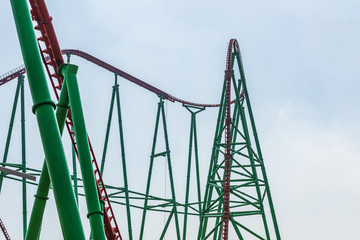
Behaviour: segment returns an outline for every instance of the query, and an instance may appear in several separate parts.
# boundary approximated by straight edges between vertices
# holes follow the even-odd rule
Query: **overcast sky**
[[[177,97],[195,102],[214,103],[219,101],[225,66],[227,45],[231,37],[237,39],[241,49],[250,96],[282,238],[286,240],[357,239],[360,222],[360,139],[360,116],[359,111],[360,65],[360,2],[355,0],[331,1],[326,0],[222,1],[125,1],[105,0],[75,1],[47,1],[61,48],[70,48],[83,50]],[[121,80],[121,98],[129,161],[144,164],[141,170],[129,163],[129,184],[144,191],[157,103],[157,97],[145,90]],[[100,158],[114,75],[73,56],[73,61],[80,66],[79,80],[88,130],[97,154]],[[0,1],[0,75],[23,63],[9,1]],[[12,238],[20,240],[22,215],[21,200],[21,184],[6,180],[0,196],[0,214]],[[176,146],[187,146],[189,114],[178,104],[166,103],[170,134],[170,144],[173,148],[174,167],[179,173],[182,165],[176,162],[183,150],[176,150]],[[29,167],[40,168],[43,156],[34,117],[31,113],[31,98],[26,82],[27,112],[27,159]],[[16,84],[16,80],[0,87],[0,153],[3,154]],[[201,163],[206,172],[215,125],[216,111],[210,110],[198,117],[200,139],[204,139]],[[61,239],[54,202],[51,195],[45,223],[43,239]],[[20,120],[18,115],[8,161],[19,163]],[[106,179],[112,184],[122,181],[120,176],[121,166],[119,162],[109,160],[109,164],[105,168]],[[31,211],[34,188],[28,190],[28,211]],[[180,172],[176,178],[179,189],[185,184]],[[112,149],[117,149],[116,131],[114,131]],[[134,223],[134,228],[139,227],[139,223]]]

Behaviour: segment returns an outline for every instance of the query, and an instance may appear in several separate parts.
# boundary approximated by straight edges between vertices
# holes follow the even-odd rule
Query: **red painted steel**
[[[37,22],[37,26],[34,28],[40,32],[40,36],[37,40],[45,67],[48,74],[57,99],[59,99],[59,95],[62,87],[63,79],[58,74],[58,69],[64,62],[53,26],[51,22],[53,20],[50,16],[45,3],[44,0],[30,0],[32,18]],[[90,139],[88,138],[92,160],[92,163],[99,197],[104,203],[104,225],[107,238],[113,240],[122,239],[107,193],[101,176],[91,144]],[[77,146],[75,138],[75,134],[72,130],[73,128],[73,124],[71,116],[71,112],[70,111],[65,122],[68,130],[74,147],[77,154]]]
[[[25,70],[24,65],[22,65],[0,76],[0,86],[24,74],[25,74]]]
[[[229,217],[230,211],[229,207],[230,199],[230,187],[231,165],[231,133],[230,129],[231,123],[231,101],[230,103],[231,95],[231,84],[233,60],[232,55],[232,51],[234,48],[239,52],[239,47],[238,43],[236,39],[231,39],[229,43],[227,54],[226,66],[225,77],[225,119],[225,158],[224,181],[224,196],[223,211],[222,232],[223,240],[228,240],[228,235]],[[240,58],[240,64],[242,68],[242,63]]]
[[[11,240],[9,235],[6,229],[4,224],[3,223],[1,219],[0,220],[0,228],[1,228],[6,240]]]
[[[116,73],[120,76],[135,84],[148,90],[158,95],[164,97],[162,98],[173,102],[177,102],[188,105],[192,106],[205,107],[219,107],[219,104],[210,104],[196,103],[180,99],[149,84],[121,70],[93,56],[89,54],[79,50],[70,49],[66,49],[61,51],[64,54],[69,54],[78,56],[91,62],[111,72]],[[16,77],[25,73],[25,68],[19,69],[20,70],[15,69],[10,72],[16,70],[12,76],[5,77],[6,74],[0,76],[0,86],[16,78]],[[61,88],[62,87],[57,87],[62,83],[62,79],[60,80],[55,76],[51,77],[51,82],[57,97]],[[43,58],[45,65],[52,65],[54,61],[49,59],[54,59],[48,56],[44,56]],[[238,98],[243,97],[243,91]],[[236,101],[232,99],[231,104],[232,104]],[[50,70],[47,70],[50,76],[51,75]],[[47,50],[43,53],[48,52]]]

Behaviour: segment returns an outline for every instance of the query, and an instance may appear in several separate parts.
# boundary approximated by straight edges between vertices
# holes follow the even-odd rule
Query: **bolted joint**
[[[43,105],[49,105],[53,107],[55,111],[56,107],[56,104],[50,99],[47,100],[43,100],[45,101],[39,103],[35,103],[32,108],[33,115],[34,114],[35,114],[37,109],[39,109],[37,108]]]
[[[58,72],[59,75],[64,78],[66,76],[64,75],[70,74],[74,74],[76,75],[78,70],[78,66],[77,65],[64,63],[65,64],[63,64],[59,67]]]

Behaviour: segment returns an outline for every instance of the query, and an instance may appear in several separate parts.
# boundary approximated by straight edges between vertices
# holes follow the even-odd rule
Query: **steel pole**
[[[25,106],[24,85],[24,76],[22,75],[17,78],[19,79],[21,92],[20,91],[21,109],[21,127],[22,157],[22,173],[26,174],[26,153],[25,132],[25,110],[24,106]],[[25,240],[27,229],[27,199],[26,195],[27,191],[26,186],[26,178],[22,178],[22,185],[23,205],[23,237]]]
[[[17,105],[20,89],[21,84],[20,83],[20,78],[18,81],[14,99],[10,121],[5,147],[2,164],[2,166],[5,166],[5,164],[7,161],[8,151],[9,149],[12,132],[13,127],[14,123],[15,116]],[[0,192],[1,194],[2,185],[4,176],[6,175],[5,173],[1,172],[0,175]]]
[[[106,239],[103,223],[103,212],[102,212],[98,195],[92,163],[91,158],[90,150],[82,107],[80,97],[76,74],[78,69],[77,65],[69,64],[64,64],[59,67],[59,72],[64,76],[64,80],[67,84],[70,105],[74,126],[76,140],[81,171],[82,172],[85,195],[88,212],[87,216],[89,219],[91,230],[93,238],[97,240]]]
[[[120,101],[119,85],[117,82],[117,74],[115,74],[115,88],[117,104],[118,121],[119,125],[119,133],[120,137],[121,153],[123,172],[124,186],[125,193],[126,209],[127,215],[128,229],[129,237],[128,235],[129,240],[133,240],[132,232],[131,215],[130,206],[129,193],[128,184],[127,171],[125,154],[124,133],[123,135],[122,118],[121,112]]]
[[[46,80],[31,20],[27,3],[25,0],[11,0],[11,4],[21,49],[30,87],[32,97],[34,104],[33,111],[36,116],[45,154],[46,160],[54,194],[60,222],[64,238],[67,239],[86,239],[83,230],[72,187],[69,171],[67,165],[64,151],[56,121],[54,111],[55,104],[52,102]]]
[[[33,208],[29,223],[28,232],[26,238],[27,240],[36,239],[40,236],[40,231],[45,207],[48,199],[48,195],[50,187],[50,180],[47,165],[45,160],[44,162],[37,190],[34,201]],[[61,136],[65,125],[65,122],[69,107],[69,101],[67,91],[67,86],[64,82],[60,95],[58,105],[57,103],[56,118]]]
[[[242,62],[241,57],[239,53],[238,54],[237,52],[236,57],[238,59],[238,63],[240,71],[241,78],[244,90],[245,97],[251,125],[255,142],[256,148],[258,152],[258,156],[262,164],[261,163],[261,168],[264,180],[266,190],[268,198],[268,201],[272,218],[275,231],[276,237],[277,240],[281,240],[281,238],[278,224],[275,212],[274,203],[273,205],[272,197],[268,181],[264,163],[257,132],[254,118],[251,106],[248,92],[247,88],[245,75],[244,72],[243,67],[240,63]]]

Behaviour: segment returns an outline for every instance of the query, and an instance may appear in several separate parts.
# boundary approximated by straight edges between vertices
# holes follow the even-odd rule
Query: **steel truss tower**
[[[239,239],[280,239],[280,236],[262,155],[249,99],[239,46],[235,39],[231,39],[228,49],[224,83],[215,134],[203,205],[200,214],[200,223],[198,235],[198,239],[234,239],[235,235]],[[231,93],[236,95],[235,101],[231,102]]]

